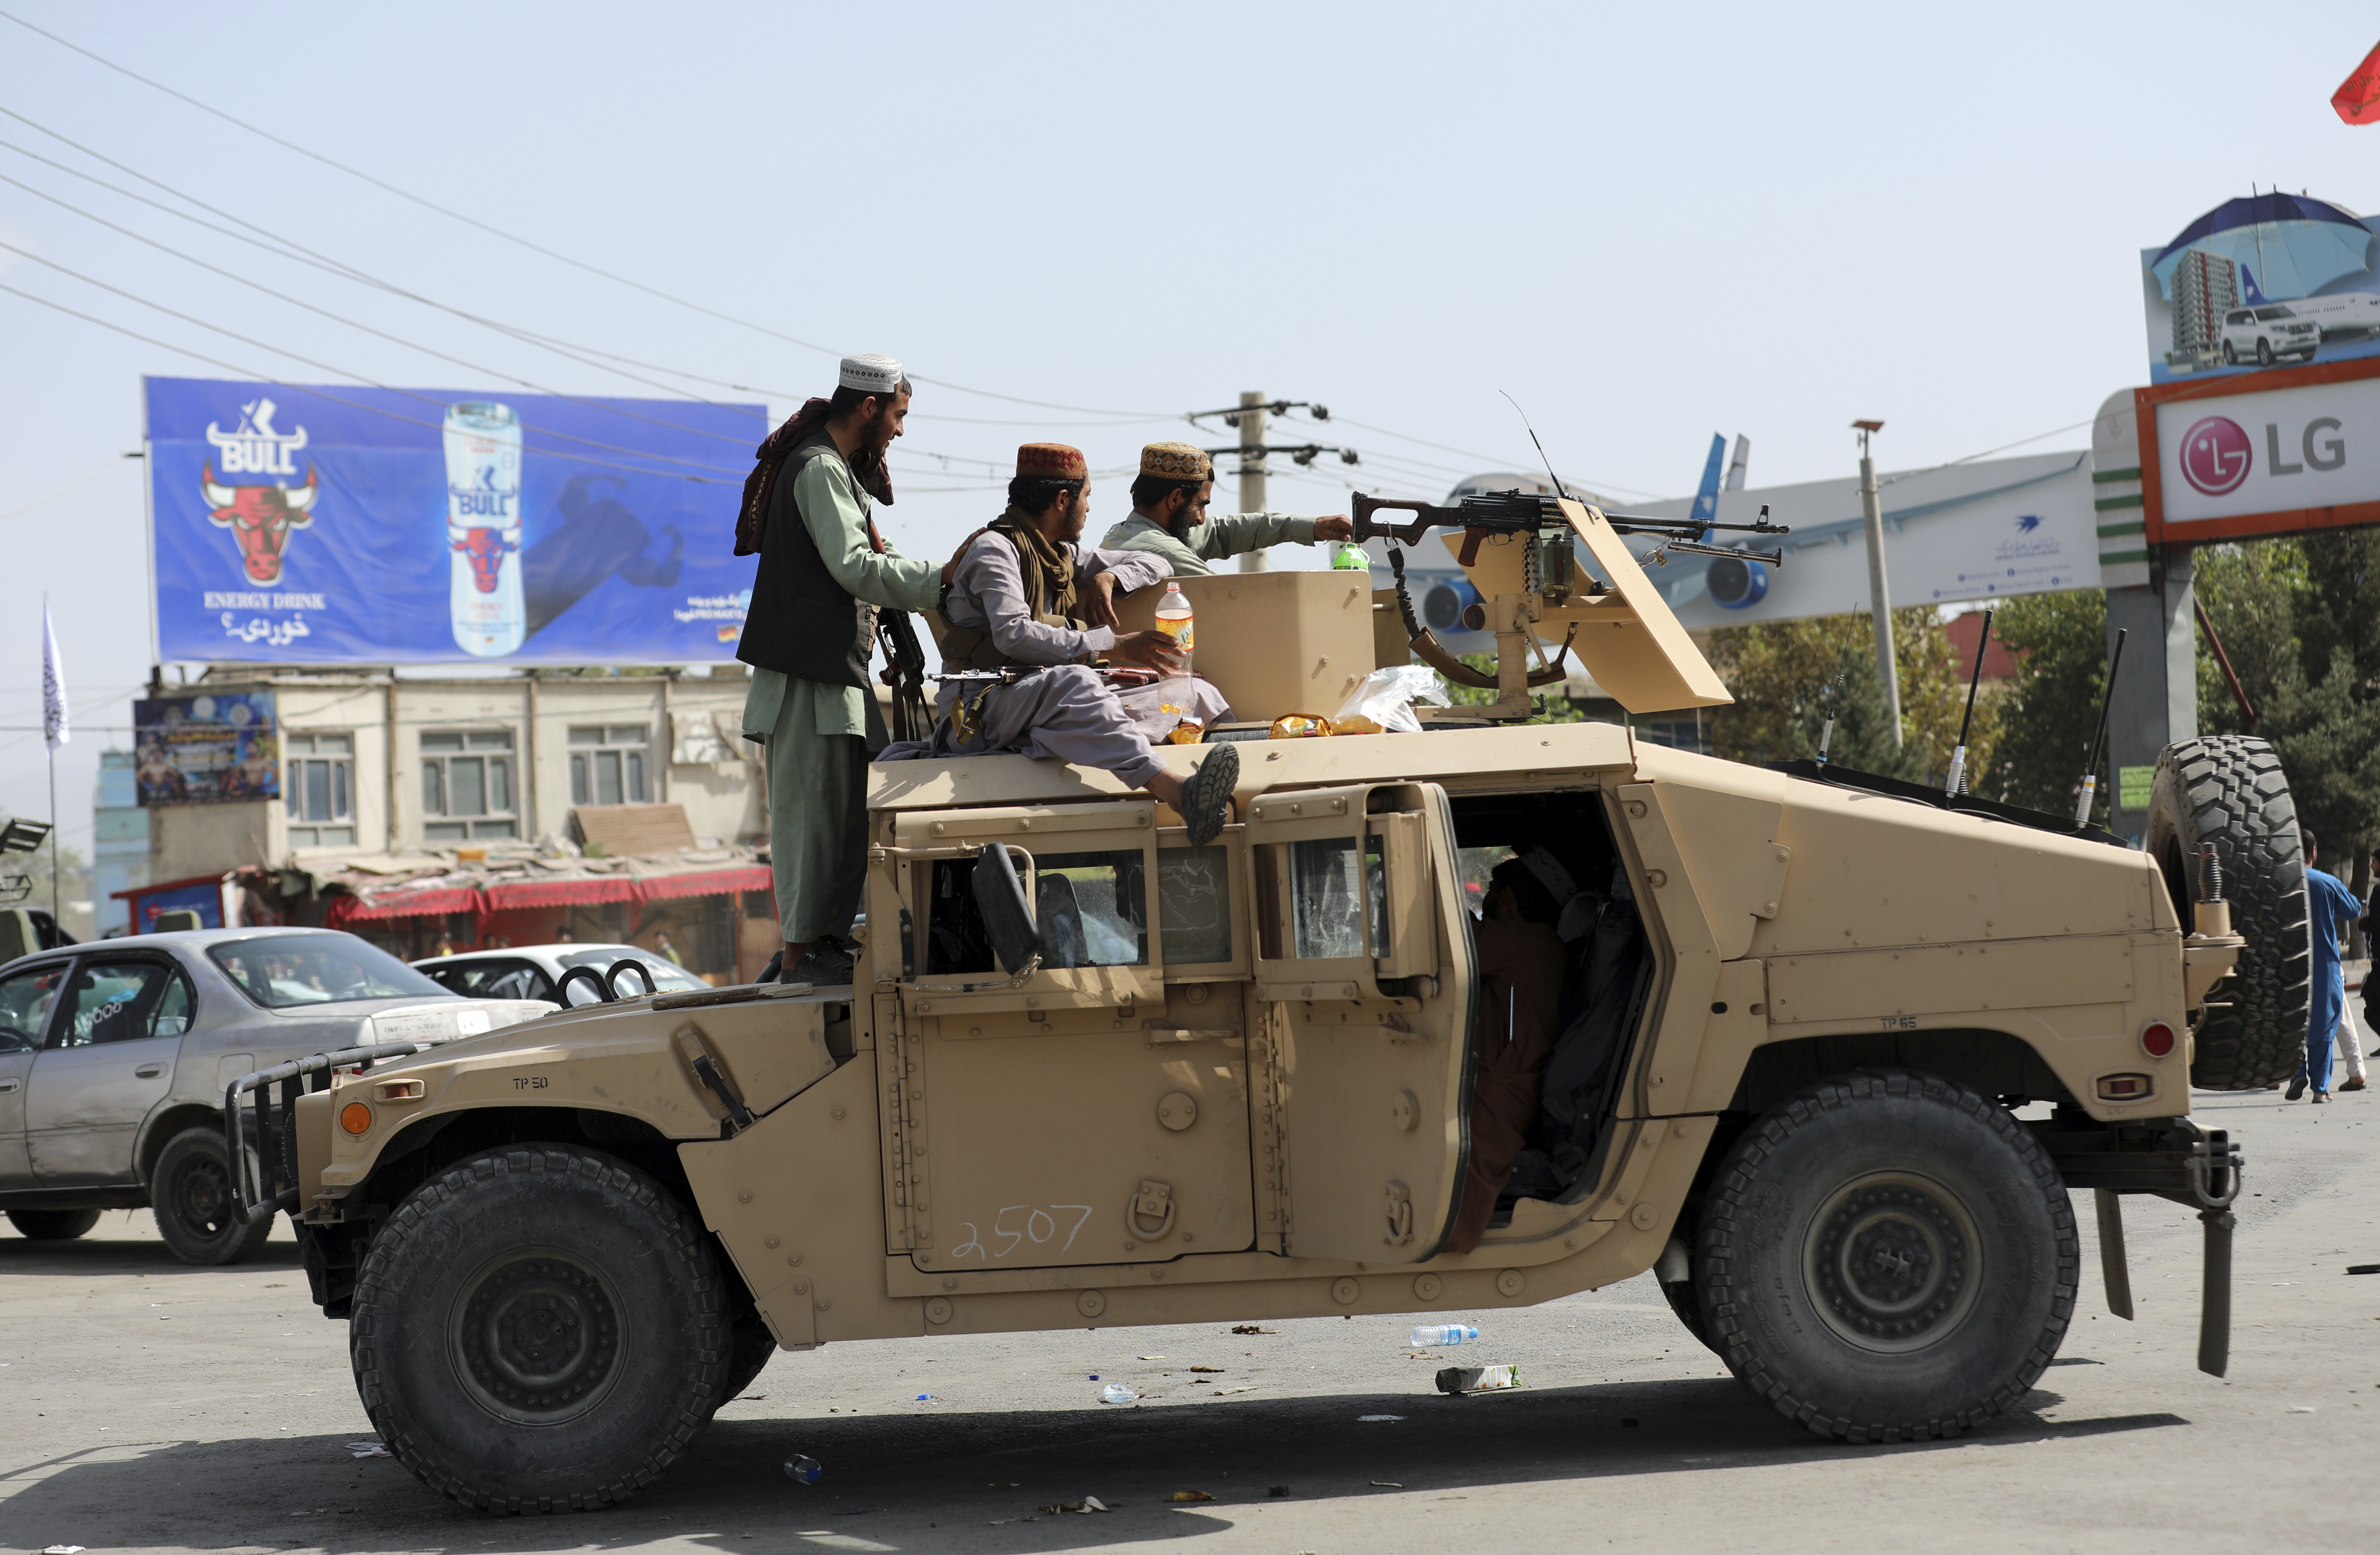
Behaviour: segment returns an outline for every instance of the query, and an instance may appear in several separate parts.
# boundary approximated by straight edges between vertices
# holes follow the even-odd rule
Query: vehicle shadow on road
[[[80,1277],[144,1274],[153,1278],[163,1275],[215,1274],[249,1270],[298,1271],[301,1267],[298,1247],[295,1240],[271,1240],[251,1257],[233,1266],[200,1267],[188,1264],[176,1257],[163,1241],[95,1237],[68,1241],[39,1241],[15,1236],[0,1236],[0,1276],[50,1276]]]
[[[625,1506],[585,1516],[495,1520],[454,1505],[386,1460],[351,1461],[341,1438],[260,1438],[203,1443],[134,1443],[61,1457],[0,1477],[8,1519],[25,1541],[198,1549],[231,1544],[302,1545],[337,1552],[620,1549],[659,1540],[709,1542],[726,1551],[765,1550],[771,1537],[833,1535],[846,1548],[947,1549],[971,1530],[1007,1549],[989,1525],[1034,1519],[1027,1542],[1036,1549],[1072,1549],[1216,1534],[1295,1502],[1392,1495],[1475,1518],[1499,1488],[1522,1484],[1732,1470],[1888,1454],[1937,1453],[2188,1425],[2171,1413],[2046,1421],[2060,1396],[2036,1390],[2022,1412],[1955,1440],[1867,1447],[1820,1441],[1760,1407],[1733,1380],[1714,1379],[1542,1389],[1460,1398],[1398,1393],[1055,1410],[910,1413],[718,1420],[655,1486]],[[819,1459],[826,1476],[815,1488],[788,1481],[781,1464],[794,1452]],[[1091,1495],[1116,1510],[1104,1514],[1051,1513],[1038,1509]],[[1214,1500],[1177,1506],[1171,1496],[1202,1490]]]

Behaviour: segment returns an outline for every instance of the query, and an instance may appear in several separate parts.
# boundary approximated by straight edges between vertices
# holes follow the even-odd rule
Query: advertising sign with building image
[[[2372,267],[2380,218],[2363,218],[2340,204],[2306,196],[2271,192],[2226,201],[2192,222],[2164,246],[2140,251],[2152,384],[2215,374],[2242,374],[2280,367],[2380,357],[2380,276]]]
[[[139,805],[149,808],[276,798],[281,796],[280,748],[274,696],[269,692],[205,694],[134,702],[135,784]]]

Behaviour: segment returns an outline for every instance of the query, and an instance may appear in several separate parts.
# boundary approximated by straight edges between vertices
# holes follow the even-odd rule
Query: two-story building
[[[224,882],[222,913],[243,920],[329,923],[365,934],[410,957],[500,942],[631,941],[650,946],[663,933],[689,969],[724,982],[756,972],[776,942],[764,860],[766,784],[759,780],[759,748],[737,736],[747,681],[740,664],[710,672],[539,671],[498,676],[216,667],[184,686],[154,686],[136,716],[136,779],[149,820],[148,894]]]

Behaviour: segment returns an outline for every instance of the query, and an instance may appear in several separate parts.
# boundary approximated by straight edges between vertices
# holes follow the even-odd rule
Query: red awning
[[[610,902],[632,902],[639,899],[638,882],[626,877],[499,881],[483,888],[486,912],[522,908],[593,905]]]
[[[638,882],[641,899],[648,901],[709,894],[720,894],[772,890],[773,881],[770,868],[762,865],[746,865],[719,869],[689,872],[650,878]]]
[[[406,893],[392,893],[376,899],[346,894],[334,900],[325,912],[325,927],[336,927],[347,921],[381,920],[420,916],[441,916],[455,913],[477,913],[480,909],[480,892],[468,887],[447,887]]]

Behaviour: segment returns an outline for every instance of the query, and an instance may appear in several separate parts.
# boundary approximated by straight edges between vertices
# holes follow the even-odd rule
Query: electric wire
[[[239,118],[190,95],[118,64],[99,54],[3,10],[0,17],[105,67],[277,145],[419,206],[569,266],[719,321],[747,328],[801,347],[839,358],[844,353],[706,306],[601,268],[445,206]],[[1113,414],[1113,407],[1094,407],[1051,403],[975,388],[950,381],[912,373],[911,378],[953,391],[1032,407],[1096,415]],[[1168,419],[1159,412],[1129,412],[1157,419]]]

